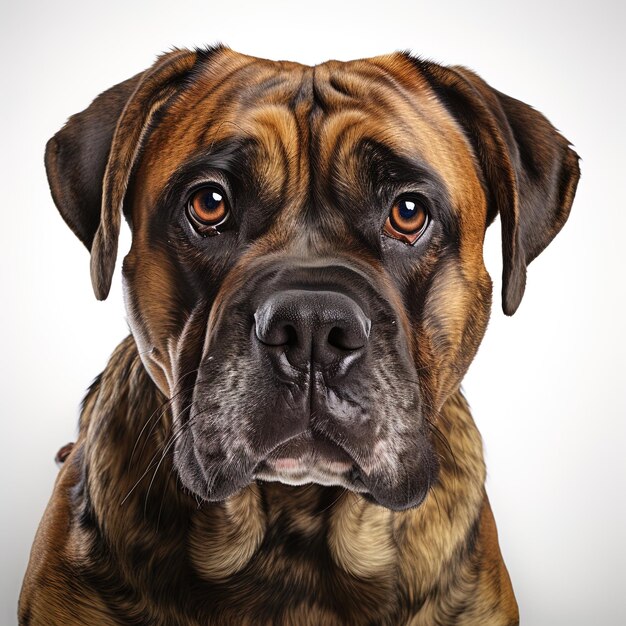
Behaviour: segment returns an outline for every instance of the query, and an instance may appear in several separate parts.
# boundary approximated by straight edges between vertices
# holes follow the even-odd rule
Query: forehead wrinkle
[[[145,176],[150,182],[146,190],[149,202],[154,204],[157,195],[174,173],[180,163],[191,158],[197,151],[207,145],[207,130],[212,131],[211,142],[219,140],[223,126],[236,125],[236,121],[223,117],[216,126],[211,123],[217,116],[217,95],[228,82],[228,78],[243,67],[243,59],[231,58],[230,63],[218,65],[222,71],[218,80],[213,84],[205,84],[200,77],[180,93],[165,111],[160,122],[148,137],[146,148],[143,152],[138,171],[140,176]],[[226,128],[223,136],[232,132],[232,128]],[[217,72],[210,63],[212,73]]]
[[[371,87],[372,79],[367,80],[360,74],[356,74],[356,81],[368,88],[357,95],[362,98],[357,108],[351,107],[346,110],[345,96],[343,100],[343,107],[322,118],[318,132],[320,136],[320,154],[324,162],[329,163],[332,155],[337,154],[339,138],[347,146],[341,149],[342,154],[349,154],[349,141],[357,142],[364,137],[369,137],[387,145],[399,153],[411,158],[422,155],[441,173],[449,170],[447,162],[441,159],[440,151],[428,146],[440,139],[441,132],[438,124],[419,100],[414,98],[415,102],[409,100],[406,93],[399,99],[398,94],[402,87],[390,77],[385,77],[385,87]],[[383,103],[371,99],[377,88],[381,92]],[[384,76],[384,71],[376,71],[376,77]],[[346,132],[346,126],[351,126],[350,130]],[[326,96],[330,90],[323,90]],[[442,176],[448,181],[449,177]]]
[[[238,114],[245,105],[259,100],[264,91],[270,92],[277,86],[270,82],[280,75],[288,79],[288,73],[278,71],[274,63],[239,54],[226,50],[223,54],[198,68],[186,83],[185,87],[167,108],[161,121],[153,133],[162,150],[160,157],[168,158],[173,154],[186,156],[194,149],[189,146],[192,142],[197,149],[206,146],[207,142],[220,138],[220,129],[223,124],[237,125]]]
[[[323,80],[316,81],[316,85],[326,102],[326,106],[332,110],[346,106],[346,100],[350,101],[348,106],[361,109],[365,108],[378,116],[383,112],[393,117],[397,120],[401,120],[404,109],[403,104],[414,109],[419,109],[421,103],[409,89],[395,78],[384,66],[365,60],[342,63],[334,61],[328,66],[326,74],[317,73]]]
[[[230,53],[225,62],[209,63],[195,75],[193,81],[167,111],[161,123],[154,134],[154,141],[159,144],[159,162],[152,162],[151,173],[155,174],[156,184],[163,184],[173,171],[164,167],[168,162],[188,158],[193,152],[220,141],[236,129],[243,134],[256,132],[252,123],[245,122],[266,106],[278,105],[290,99],[301,84],[304,67],[297,64],[267,61]],[[298,133],[294,125],[287,123],[288,131],[279,133],[284,138],[290,134],[297,139]],[[282,140],[289,152],[293,152],[293,141]],[[285,126],[285,118],[275,126],[279,128]]]
[[[354,109],[339,112],[322,118],[318,118],[317,128],[312,130],[312,134],[315,135],[315,143],[318,149],[316,156],[317,161],[323,169],[323,173],[327,174],[327,169],[333,165],[333,157],[345,142],[344,139],[352,132],[354,134],[356,128],[362,127],[368,123],[368,117],[364,112]]]
[[[486,202],[482,186],[477,173],[478,167],[472,147],[458,123],[432,89],[429,83],[420,73],[412,62],[402,53],[371,58],[369,62],[384,68],[394,76],[397,82],[403,86],[409,94],[416,94],[425,114],[430,121],[432,128],[436,131],[439,142],[431,142],[429,154],[434,157],[436,152],[446,179],[455,182],[452,195],[454,206],[472,205],[476,210],[483,205],[486,213]],[[436,151],[432,149],[445,145],[445,150],[440,149]],[[484,227],[479,229],[484,233]],[[477,223],[481,220],[472,220]]]
[[[326,166],[324,173],[326,183],[332,182],[332,187],[349,195],[353,193],[355,184],[362,186],[370,185],[376,182],[368,168],[364,166],[362,147],[365,140],[388,147],[391,153],[414,163],[419,162],[422,152],[420,144],[414,140],[414,137],[386,124],[381,124],[359,111],[338,114],[326,120],[322,131],[329,135],[323,145],[322,152]],[[400,146],[399,151],[395,146]]]
[[[221,113],[227,111],[232,104],[232,90],[240,90],[242,84],[241,73],[253,66],[258,70],[257,62],[246,57],[238,58],[230,57],[226,63],[214,64],[210,63],[202,67],[203,71],[196,74],[193,80],[168,109],[165,122],[169,119],[173,119],[175,123],[173,131],[175,136],[185,138],[193,137],[196,142],[201,143],[205,138],[205,133],[201,132],[216,116],[217,110]]]
[[[296,192],[297,188],[306,185],[306,180],[299,181],[302,148],[298,126],[294,112],[285,106],[272,104],[255,108],[241,123],[241,127],[244,132],[255,138],[259,151],[256,161],[257,176],[277,194],[283,188],[288,187],[292,194]]]
[[[226,103],[230,104],[243,101],[248,104],[259,99],[259,95],[275,80],[279,73],[278,69],[274,63],[249,57],[243,57],[240,61],[247,60],[247,62],[231,63],[224,65],[209,63],[198,73],[188,89],[189,94],[196,107],[207,105],[221,107]]]
[[[320,84],[319,92],[338,107],[346,106],[346,94],[333,87],[333,83],[352,90],[361,110],[373,111],[378,121],[372,126],[378,140],[386,143],[397,151],[413,158],[418,154],[428,161],[443,179],[455,207],[460,207],[470,197],[476,206],[480,206],[481,187],[475,169],[475,165],[471,150],[463,134],[456,123],[434,94],[425,80],[403,54],[394,54],[345,63],[332,61],[325,64],[327,85]]]

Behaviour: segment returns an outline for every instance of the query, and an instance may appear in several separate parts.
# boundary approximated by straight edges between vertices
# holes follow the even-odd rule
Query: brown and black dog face
[[[512,315],[523,296],[526,265],[550,242],[567,218],[578,178],[577,156],[541,114],[494,90],[466,69],[441,67],[400,53],[347,63],[332,61],[314,67],[257,59],[220,47],[204,51],[175,51],[161,57],[151,69],[105,92],[83,113],[75,115],[48,145],[46,163],[54,198],[67,222],[92,252],[92,277],[97,297],[105,298],[110,287],[122,208],[131,224],[134,241],[122,268],[130,325],[146,368],[174,408],[172,448],[181,483],[200,499],[222,500],[256,479],[346,486],[393,510],[419,505],[438,474],[432,439],[439,409],[460,382],[482,338],[490,312],[491,282],[483,264],[482,247],[486,226],[501,213],[504,260],[503,308]]]

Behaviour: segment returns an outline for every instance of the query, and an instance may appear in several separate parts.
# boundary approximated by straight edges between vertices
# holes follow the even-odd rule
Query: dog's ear
[[[159,57],[151,68],[105,91],[83,112],[73,115],[62,129],[47,143],[45,157],[46,170],[54,202],[68,225],[91,252],[91,278],[96,297],[102,301],[109,293],[116,257],[123,202],[133,167],[140,152],[145,135],[155,114],[178,90],[182,82],[192,69],[200,52],[185,50],[175,50]]]
[[[502,306],[506,315],[512,315],[517,309],[524,293],[526,278],[526,267],[552,240],[563,226],[569,215],[580,174],[577,155],[571,148],[569,143],[542,114],[531,107],[492,88],[474,73],[463,67],[447,67],[413,59],[437,95],[459,123],[471,143],[483,177],[488,197],[488,224],[500,213],[502,230],[503,269]]]

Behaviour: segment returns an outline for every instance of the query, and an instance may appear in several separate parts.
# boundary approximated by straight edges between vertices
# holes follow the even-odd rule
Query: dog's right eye
[[[225,193],[223,189],[216,185],[208,185],[195,190],[189,199],[187,206],[187,214],[190,221],[196,230],[204,235],[220,233],[217,228],[225,223],[228,219],[230,212]]]

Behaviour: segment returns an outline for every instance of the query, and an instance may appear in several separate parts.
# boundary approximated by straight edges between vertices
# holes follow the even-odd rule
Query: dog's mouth
[[[202,438],[194,444],[190,432],[186,431],[175,450],[175,461],[183,486],[206,501],[223,501],[253,482],[277,482],[289,485],[317,484],[326,487],[338,487],[360,494],[368,500],[393,510],[402,510],[418,506],[426,496],[437,475],[438,463],[431,447],[423,436],[415,438],[403,457],[394,452],[389,440],[380,439],[373,442],[370,450],[345,447],[313,429],[306,429],[260,454],[256,454],[246,445],[227,453],[212,449],[206,438]]]
[[[326,486],[339,486],[360,492],[367,491],[361,477],[364,471],[346,450],[325,438],[307,431],[277,446],[266,458],[259,462],[253,473],[253,478],[265,481],[276,481],[291,485],[300,485],[314,483]]]

